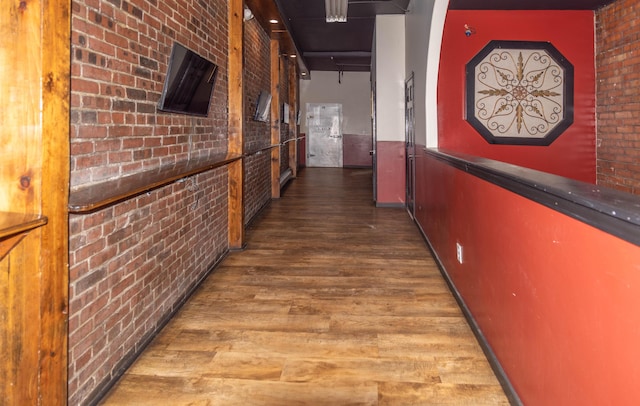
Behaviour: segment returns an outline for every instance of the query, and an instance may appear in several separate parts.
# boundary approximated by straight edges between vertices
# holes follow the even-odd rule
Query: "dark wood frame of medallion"
[[[465,65],[465,77],[466,81],[465,88],[465,120],[488,142],[492,144],[548,146],[554,141],[573,123],[574,111],[574,67],[550,42],[534,41],[518,41],[492,40]],[[513,137],[497,137],[481,122],[474,116],[475,106],[475,67],[490,53],[497,49],[538,49],[546,51],[564,70],[563,109],[563,118],[547,135],[541,138]]]

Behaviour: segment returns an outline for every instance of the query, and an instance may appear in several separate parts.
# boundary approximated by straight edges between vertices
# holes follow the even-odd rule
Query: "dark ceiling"
[[[376,14],[402,14],[406,12],[410,0],[349,0],[347,22],[326,23],[325,18],[325,0],[275,0],[282,14],[306,65],[309,70],[342,71],[369,71],[371,63],[371,52]]]
[[[289,32],[307,70],[340,71],[370,71],[373,36],[376,14],[404,14],[410,6],[410,0],[349,0],[347,23],[326,23],[325,18],[325,0],[274,0],[285,21],[283,22]],[[595,10],[616,0],[450,0],[448,9],[531,10],[579,10],[583,9]],[[432,0],[412,0],[416,1],[434,1]]]

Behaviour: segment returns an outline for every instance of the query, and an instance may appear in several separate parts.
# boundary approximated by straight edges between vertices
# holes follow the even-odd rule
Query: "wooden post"
[[[49,219],[47,226],[42,229],[42,262],[49,268],[42,271],[42,296],[43,332],[41,347],[40,375],[41,397],[43,403],[58,404],[67,404],[67,374],[68,298],[68,226],[69,167],[70,67],[70,18],[71,12],[69,0],[51,0],[44,2],[43,45],[43,131],[42,135],[43,155],[42,213]]]
[[[70,0],[37,1],[8,3],[0,12],[0,138],[1,149],[0,186],[0,393],[3,404],[45,404],[65,405],[67,400],[68,244],[69,133],[70,51]]]
[[[270,117],[271,121],[271,145],[281,145],[280,134],[280,58],[280,48],[278,39],[271,39],[270,45],[271,85],[271,92],[272,96]],[[280,146],[271,150],[271,182],[272,198],[280,198]]]
[[[243,15],[244,9],[243,0],[229,0],[228,5],[229,31],[228,78],[228,130],[229,134],[228,143],[228,154],[233,155],[243,155],[243,65]],[[242,249],[244,242],[244,212],[243,191],[244,175],[242,159],[228,165],[228,240],[230,249]]]
[[[289,58],[289,101],[291,108],[290,107],[289,128],[289,139],[292,140],[288,143],[289,147],[289,168],[291,169],[293,178],[297,176],[297,128],[297,114],[299,109],[297,97],[298,96],[297,67],[296,58]]]

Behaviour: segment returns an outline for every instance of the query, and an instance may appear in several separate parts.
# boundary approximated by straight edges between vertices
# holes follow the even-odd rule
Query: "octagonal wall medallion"
[[[498,144],[539,145],[548,146],[563,133],[573,122],[573,66],[550,42],[496,41],[489,42],[466,66],[466,119],[489,143]]]

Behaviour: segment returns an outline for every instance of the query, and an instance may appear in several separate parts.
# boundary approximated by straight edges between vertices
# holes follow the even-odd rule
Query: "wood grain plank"
[[[275,358],[298,357],[378,357],[378,348],[375,342],[376,336],[372,334],[347,334],[304,332],[288,332],[286,341],[280,339],[282,333],[277,331],[256,331],[193,329],[189,330],[185,329],[170,342],[166,349],[170,351],[179,351],[187,348],[194,351],[222,352],[239,352],[255,356],[261,356],[261,354],[269,354]],[[160,349],[155,349],[160,353]]]
[[[36,229],[23,238],[0,263],[0,292],[2,299],[0,303],[0,323],[0,391],[3,401],[10,405],[26,405],[37,404],[40,393],[39,378],[41,320],[40,307],[41,299],[39,294],[40,288],[39,261],[40,229]]]
[[[131,379],[121,382],[112,396],[103,403],[103,405],[138,405],[142,406],[171,405],[235,405],[270,406],[281,405],[294,406],[377,405],[377,384],[371,382],[354,385],[353,383],[319,385],[315,383],[297,383],[266,381],[251,381],[242,379],[210,378],[193,379],[157,376],[153,377],[132,375]]]
[[[288,143],[289,169],[291,169],[293,178],[297,177],[298,158],[297,155],[297,127],[298,97],[298,71],[297,58],[293,58],[289,57],[288,62],[289,65],[288,70],[289,75],[288,80],[288,87],[289,91],[288,98],[288,102],[290,106],[289,114],[289,131],[288,138],[291,142]]]
[[[40,357],[40,398],[51,404],[63,404],[67,403],[68,347],[68,297],[69,283],[68,212],[70,160],[69,136],[70,132],[70,87],[71,19],[71,3],[67,0],[50,0],[42,2],[43,69],[41,81],[43,85],[42,94],[42,128],[41,141],[43,150],[42,165],[43,178],[41,207],[43,215],[49,218],[48,224],[42,228],[41,281],[41,311],[42,315]]]
[[[215,155],[199,157],[169,165],[160,167],[97,183],[71,190],[68,206],[69,212],[78,214],[89,213],[147,192],[163,187],[176,181],[220,167],[231,164],[242,159],[242,155],[232,155],[223,152]]]
[[[47,224],[48,220],[45,216],[30,214],[12,213],[0,212],[0,239],[4,239],[30,230]]]
[[[402,209],[377,209],[370,204],[372,171],[317,168],[306,169],[289,185],[281,199],[273,201],[247,231],[247,250],[231,253],[205,281],[134,366],[126,374],[103,404],[110,405],[198,405],[395,405],[414,404],[505,405],[509,404],[483,353],[415,226]]]
[[[15,2],[4,4],[0,13],[0,124],[0,138],[2,145],[0,152],[0,211],[5,212],[40,214],[42,174],[41,170],[43,149],[41,140],[42,134],[41,108],[42,74],[43,65],[42,56],[43,39],[41,34],[42,20],[42,1],[34,1],[27,3]]]
[[[244,226],[244,206],[243,199],[244,177],[243,162],[239,160],[232,163],[228,166],[228,241],[229,249],[239,250],[243,248],[245,239]]]
[[[416,383],[400,382],[381,382],[379,385],[379,395],[378,406],[415,405],[435,405],[442,406],[446,405],[467,406],[491,406],[502,405],[507,406],[509,404],[500,387],[493,385],[470,385],[436,384],[436,385]]]
[[[281,380],[293,382],[320,382],[343,383],[352,382],[356,384],[363,381],[363,375],[367,381],[377,381],[432,383],[441,383],[436,362],[431,360],[368,358],[361,359],[357,358],[345,358],[330,360],[305,358],[307,359],[293,359],[286,361]]]
[[[438,357],[455,357],[464,354],[471,354],[484,361],[483,369],[489,367],[485,360],[478,343],[473,335],[465,334],[460,334],[454,335],[447,332],[439,332],[433,331],[428,334],[420,334],[390,333],[378,334],[378,347],[380,356],[387,358],[405,357],[409,353],[413,359],[434,359]],[[494,374],[489,374],[490,378],[495,380]],[[485,371],[479,375],[484,376]]]
[[[280,60],[280,42],[276,39],[270,39],[270,68],[271,94],[272,98],[270,107],[271,137],[271,145],[281,144],[280,135]],[[271,151],[271,197],[275,199],[280,197],[280,148],[273,148]]]
[[[229,0],[228,6],[229,43],[228,52],[228,144],[227,149],[230,154],[241,155],[244,151],[244,123],[243,118],[244,110],[243,55],[244,51],[243,32],[243,22],[244,4],[242,0]],[[244,244],[244,205],[243,200],[244,174],[242,161],[234,161],[228,167],[228,244],[230,249],[241,249]]]
[[[0,15],[0,145],[0,212],[0,222],[2,289],[0,308],[0,404],[65,404],[67,400],[67,277],[68,235],[67,206],[69,175],[70,2],[64,0],[4,2]],[[15,233],[23,233],[26,237],[22,238]],[[16,223],[16,216],[24,219]]]

